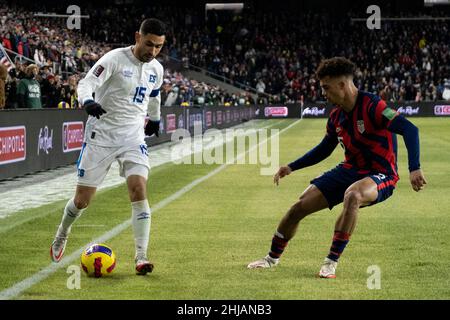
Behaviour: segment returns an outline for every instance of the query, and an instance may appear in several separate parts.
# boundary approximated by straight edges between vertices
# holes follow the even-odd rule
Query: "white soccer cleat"
[[[50,251],[50,255],[53,262],[59,262],[62,258],[64,254],[65,249],[67,242],[67,235],[66,237],[56,236],[51,246]]]
[[[139,256],[135,258],[136,267],[135,267],[137,276],[138,275],[147,275],[145,274],[150,273],[153,271],[154,265],[144,256]]]
[[[325,258],[318,275],[321,278],[336,278],[335,272],[336,274],[336,269],[338,262],[335,261],[328,258]]]
[[[275,266],[279,263],[279,259],[274,259],[268,255],[263,258],[259,260],[255,261],[251,263],[246,267],[249,269],[266,268],[270,268]]]

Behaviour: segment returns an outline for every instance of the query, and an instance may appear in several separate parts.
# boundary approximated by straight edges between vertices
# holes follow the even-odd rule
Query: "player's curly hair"
[[[151,34],[153,34],[158,36],[162,36],[166,34],[167,27],[166,26],[163,22],[157,19],[153,18],[148,18],[150,19],[145,19],[141,24],[139,32],[144,35]]]
[[[356,68],[354,63],[347,59],[343,57],[333,57],[333,58],[322,60],[316,72],[317,79],[322,79],[327,76],[333,77],[346,76],[353,76]]]

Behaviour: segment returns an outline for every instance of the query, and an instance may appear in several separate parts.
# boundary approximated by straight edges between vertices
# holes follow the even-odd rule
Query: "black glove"
[[[151,136],[154,134],[158,137],[159,137],[160,121],[155,121],[149,120],[145,128],[145,133],[147,136]]]
[[[83,106],[87,113],[92,116],[96,117],[98,120],[102,114],[106,113],[106,111],[102,108],[100,104],[97,103],[93,100],[87,100],[84,104]]]

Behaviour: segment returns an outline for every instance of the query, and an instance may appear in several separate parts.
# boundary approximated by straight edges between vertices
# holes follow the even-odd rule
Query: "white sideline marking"
[[[84,249],[88,246],[88,244],[80,248],[68,256],[64,257],[59,263],[52,263],[37,273],[0,292],[0,300],[8,300],[18,296],[26,290],[50,276],[59,269],[64,267],[73,261],[79,258]],[[185,194],[204,181],[210,178],[220,172],[229,165],[225,163],[204,176],[195,180],[168,197],[159,202],[152,207],[152,213],[164,207]],[[93,240],[89,243],[103,243],[113,238],[131,226],[131,219],[129,219],[115,227],[101,236]],[[246,151],[235,157],[235,161],[244,156],[253,149],[266,142],[269,139],[265,139]],[[279,135],[294,126],[302,120],[301,118],[278,132],[276,135]]]

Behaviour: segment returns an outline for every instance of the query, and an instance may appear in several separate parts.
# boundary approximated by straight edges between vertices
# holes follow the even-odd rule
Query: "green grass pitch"
[[[117,254],[117,266],[112,277],[96,279],[81,274],[80,289],[68,289],[67,284],[70,275],[66,266],[12,298],[19,299],[257,299],[450,299],[450,119],[413,118],[412,122],[419,126],[421,141],[421,162],[428,184],[423,192],[415,193],[409,183],[406,152],[402,138],[398,137],[400,178],[393,196],[383,203],[361,210],[356,230],[340,261],[337,271],[337,279],[319,279],[315,276],[330,246],[335,220],[343,205],[313,214],[301,222],[297,235],[289,244],[279,266],[269,270],[246,270],[247,263],[266,255],[272,236],[280,219],[314,177],[331,168],[344,158],[340,146],[330,157],[318,165],[301,170],[283,179],[278,188],[273,184],[271,176],[261,176],[258,165],[230,165],[166,206],[153,213],[149,257],[155,264],[154,272],[144,277],[134,275],[134,245],[131,226],[107,242]],[[65,200],[36,209],[23,211],[0,221],[0,293],[50,265],[49,248],[61,216]],[[73,227],[66,251],[66,256],[130,218],[131,210],[125,185],[99,192],[92,204]],[[154,205],[190,183],[216,169],[220,165],[180,165],[168,164],[151,170],[148,186],[149,204]],[[280,163],[285,164],[301,155],[320,142],[325,131],[326,120],[305,119],[280,135]],[[372,274],[367,269],[375,265],[381,272],[379,289],[370,289],[367,284]],[[259,126],[272,123],[274,128],[284,129],[295,120],[254,121]],[[78,258],[68,265],[80,265]]]

